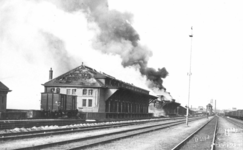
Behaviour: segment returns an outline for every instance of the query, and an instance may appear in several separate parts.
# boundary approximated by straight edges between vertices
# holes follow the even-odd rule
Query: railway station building
[[[152,115],[148,111],[149,102],[154,99],[158,98],[149,94],[149,91],[135,86],[132,84],[124,82],[102,72],[99,72],[94,69],[89,67],[82,64],[82,65],[75,68],[53,79],[52,78],[52,70],[50,70],[50,80],[44,84],[44,91],[41,95],[41,110],[48,110],[52,111],[57,110],[78,110],[79,114],[84,115],[83,117],[87,119],[108,118],[130,118],[151,117]]]
[[[9,90],[9,88],[0,81],[0,115],[2,111],[3,112],[6,112],[7,102],[7,96],[8,92],[11,92],[11,90]]]

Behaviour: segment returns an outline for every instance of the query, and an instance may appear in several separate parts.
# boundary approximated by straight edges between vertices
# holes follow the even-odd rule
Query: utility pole
[[[186,122],[187,127],[188,125],[189,112],[189,108],[190,96],[190,89],[191,77],[192,73],[191,72],[191,68],[192,54],[192,46],[193,32],[193,27],[191,27],[191,34],[189,36],[191,39],[191,44],[190,55],[189,70],[188,77],[189,75],[189,79],[188,94],[188,102],[187,107]]]

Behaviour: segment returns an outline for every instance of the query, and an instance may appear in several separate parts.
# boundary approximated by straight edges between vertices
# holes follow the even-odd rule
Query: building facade
[[[58,110],[62,109],[71,110],[75,109],[82,113],[87,113],[86,117],[92,115],[97,117],[110,118],[122,118],[144,116],[149,116],[148,107],[150,99],[156,99],[157,97],[149,95],[149,91],[143,89],[117,79],[111,76],[101,72],[99,72],[94,69],[87,66],[82,65],[52,80],[52,70],[50,70],[50,80],[44,84],[44,91],[41,98],[41,109],[46,110]]]

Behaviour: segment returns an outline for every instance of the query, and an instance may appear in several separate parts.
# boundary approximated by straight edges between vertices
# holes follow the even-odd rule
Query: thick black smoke
[[[152,52],[147,48],[139,43],[139,35],[136,31],[131,25],[132,19],[132,14],[127,12],[123,13],[119,12],[115,10],[109,10],[108,2],[105,0],[65,0],[58,3],[60,7],[62,7],[65,11],[72,12],[81,11],[85,13],[87,18],[89,22],[93,22],[97,24],[100,30],[98,35],[96,39],[93,44],[94,48],[100,50],[104,53],[112,54],[120,56],[122,60],[122,64],[124,67],[133,66],[138,67],[142,75],[146,76],[147,80],[151,81],[149,85],[150,88],[157,88],[161,89],[165,87],[162,86],[163,81],[162,78],[165,78],[168,74],[167,69],[163,68],[156,70],[152,68],[148,68],[147,66],[149,58],[152,56]]]
[[[141,67],[140,70],[141,74],[146,75],[147,79],[153,82],[149,84],[149,88],[152,88],[165,89],[163,86],[163,80],[160,78],[165,78],[168,74],[167,70],[164,67],[160,69],[156,70],[153,68],[145,67]]]

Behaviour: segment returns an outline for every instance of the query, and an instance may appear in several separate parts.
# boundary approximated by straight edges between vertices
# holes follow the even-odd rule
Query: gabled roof
[[[10,89],[0,81],[0,91],[6,91],[10,92],[12,90],[8,90]]]
[[[82,64],[82,65],[75,68],[62,75],[55,78],[45,83],[44,86],[59,86],[78,87],[97,87],[116,88],[114,89],[122,88],[131,90],[148,94],[150,92],[148,91],[143,89],[117,79],[116,78],[105,73],[99,72],[94,69],[89,67]],[[106,79],[107,80],[102,80],[102,79]]]
[[[99,80],[98,79],[106,78],[106,76],[89,67],[82,65],[80,66],[75,68],[62,75],[55,78],[45,83],[44,86],[79,86],[98,87],[103,87],[104,85],[104,83],[103,83]]]

